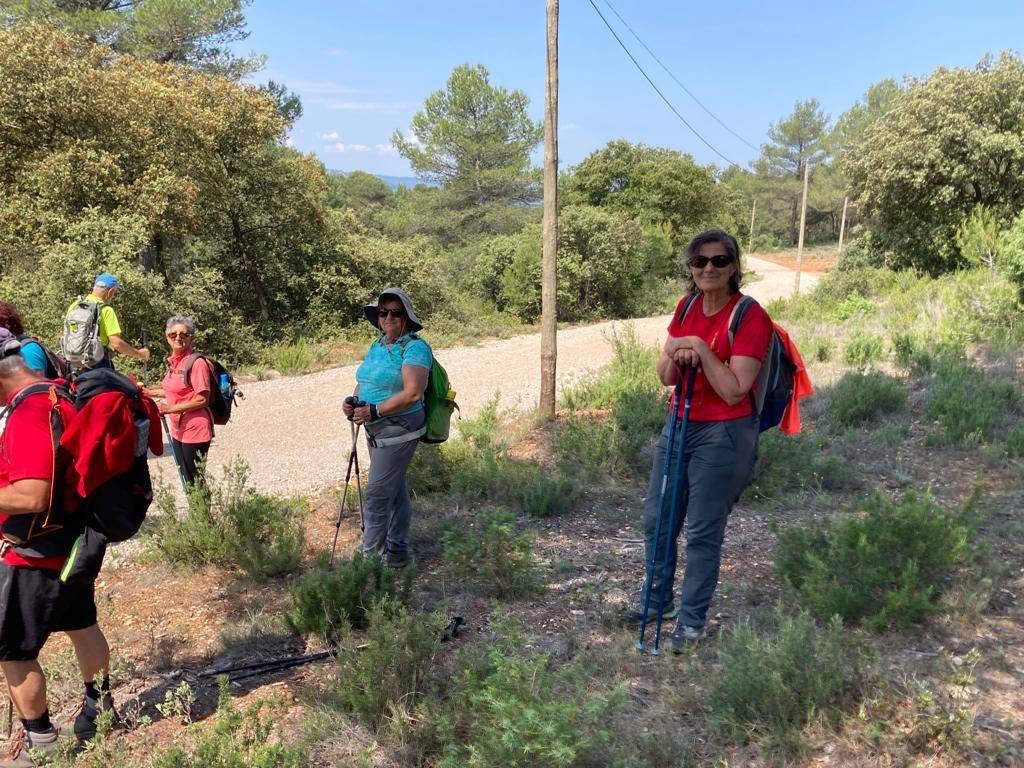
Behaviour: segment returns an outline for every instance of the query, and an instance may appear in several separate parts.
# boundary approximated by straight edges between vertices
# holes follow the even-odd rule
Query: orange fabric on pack
[[[814,393],[813,387],[798,349],[796,345],[785,330],[777,324],[773,325],[778,334],[785,351],[796,367],[794,374],[793,389],[790,401],[779,425],[780,432],[791,435],[801,432],[802,427],[799,409],[799,400],[809,396]]]

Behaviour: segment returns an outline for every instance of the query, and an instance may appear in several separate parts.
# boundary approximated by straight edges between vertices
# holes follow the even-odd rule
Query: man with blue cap
[[[96,277],[91,294],[78,297],[69,307],[66,313],[64,331],[61,338],[62,353],[69,362],[79,368],[113,367],[110,353],[115,352],[144,361],[149,359],[150,353],[147,347],[135,348],[123,339],[120,323],[111,303],[118,293],[120,286],[117,276],[105,272]]]

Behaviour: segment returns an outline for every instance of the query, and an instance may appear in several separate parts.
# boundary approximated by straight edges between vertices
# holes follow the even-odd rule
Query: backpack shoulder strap
[[[758,305],[758,302],[751,296],[743,295],[733,308],[730,318],[728,328],[728,336],[731,349],[732,345],[733,347],[735,334],[751,306]]]
[[[676,318],[677,324],[681,327],[697,299],[701,294],[697,291],[693,291],[686,296]]]
[[[205,359],[205,356],[201,353],[197,352],[193,352],[186,358],[182,372],[183,378],[185,385],[191,387],[190,378],[191,371],[196,361],[200,359]]]

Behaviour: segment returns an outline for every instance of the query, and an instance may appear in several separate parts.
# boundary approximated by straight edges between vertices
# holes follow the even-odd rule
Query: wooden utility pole
[[[848,196],[843,198],[844,199],[839,236],[838,254],[841,254],[843,246],[848,202]]]
[[[798,248],[795,279],[795,293],[800,293],[800,283],[802,262],[804,246],[807,203],[809,176],[809,160],[805,160],[804,167],[803,192],[802,197],[799,234],[798,241]]]
[[[555,395],[557,348],[557,308],[556,275],[558,236],[558,175],[557,121],[558,103],[558,24],[559,0],[546,0],[546,29],[547,51],[545,100],[542,262],[541,370],[541,384],[539,410],[542,418],[551,419],[555,417]]]
[[[748,253],[753,252],[754,247],[756,212],[756,197],[753,201],[749,237]]]

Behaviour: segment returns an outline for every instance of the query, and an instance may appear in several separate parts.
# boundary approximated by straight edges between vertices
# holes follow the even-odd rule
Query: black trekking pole
[[[144,388],[148,387],[148,358],[143,361],[143,386]],[[148,347],[147,329],[142,329],[142,346],[147,349]]]
[[[670,475],[672,451],[674,445],[676,432],[678,411],[682,397],[682,390],[683,378],[679,376],[676,383],[672,406],[670,413],[670,428],[663,469],[662,481],[659,499],[659,510],[650,557],[647,566],[639,640],[635,646],[638,651],[644,650],[646,626],[648,622],[651,592],[653,583],[654,571],[658,553],[660,537],[665,511],[666,494],[668,479]]]
[[[358,437],[360,426],[355,424],[350,417],[351,447],[345,479],[344,489],[339,505],[338,514],[330,561],[330,565],[333,566],[342,521],[347,501],[352,474],[355,472],[359,504],[361,532],[364,528],[363,511],[363,497],[359,473],[358,454]],[[366,406],[365,402],[353,397],[345,399],[353,408]]]
[[[692,364],[686,380],[685,400],[680,430],[680,440],[671,500],[668,535],[666,539],[666,549],[660,584],[659,607],[656,626],[653,655],[659,655],[660,639],[663,618],[663,609],[667,586],[670,562],[668,552],[675,543],[672,538],[675,530],[679,503],[679,490],[683,480],[684,455],[686,444],[686,438],[693,392],[698,366]],[[678,376],[682,381],[683,373],[683,367],[679,365]],[[686,511],[684,508],[681,515],[685,518]]]
[[[188,486],[177,450],[174,445],[174,441],[171,435],[167,419],[165,414],[161,414],[161,420],[164,432],[167,437],[168,445],[170,446],[173,459],[176,465],[178,475],[183,489],[187,498],[188,490]]]

